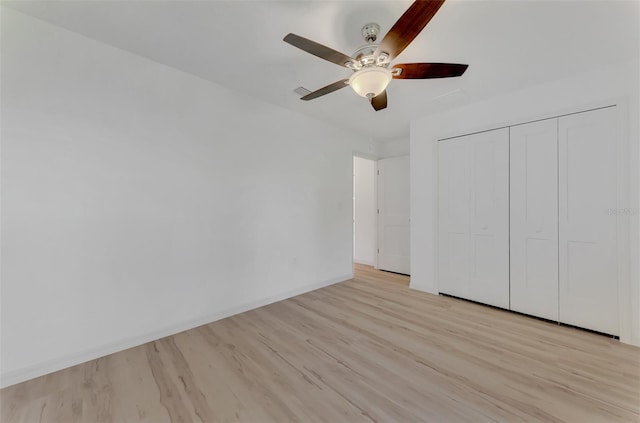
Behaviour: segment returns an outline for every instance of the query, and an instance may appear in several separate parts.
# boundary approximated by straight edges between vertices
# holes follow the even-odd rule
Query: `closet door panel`
[[[470,278],[469,259],[469,150],[468,146],[464,141],[456,140],[439,143],[439,229],[438,234],[439,238],[438,263],[439,283],[440,291],[452,295],[464,297],[465,291],[465,286]]]
[[[606,333],[617,335],[619,331],[618,313],[617,236],[617,222],[615,214],[610,212],[617,207],[617,140],[615,107],[611,107],[559,118],[559,197],[560,279],[559,283],[560,321]]]
[[[439,288],[441,292],[504,308],[509,307],[508,216],[508,129],[505,128],[439,142]]]
[[[558,317],[558,175],[557,171],[558,125],[557,118],[510,127],[510,306],[512,310],[557,321]]]
[[[470,290],[473,294],[476,301],[505,308],[509,308],[509,210],[508,197],[509,177],[508,128],[473,135],[470,145],[473,157],[470,179],[471,215],[470,229],[471,233],[471,254],[470,258],[471,284]]]

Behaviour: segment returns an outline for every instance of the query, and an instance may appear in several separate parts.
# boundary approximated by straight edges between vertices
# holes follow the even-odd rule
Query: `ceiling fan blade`
[[[354,59],[342,53],[320,44],[305,38],[289,32],[282,40],[298,48],[318,57],[341,66],[346,67],[346,63],[353,62]]]
[[[469,65],[463,64],[439,63],[410,63],[408,64],[398,64],[392,67],[395,69],[402,69],[401,74],[392,76],[395,79],[423,79],[444,78],[461,76],[465,72]]]
[[[439,9],[445,0],[416,0],[404,13],[383,38],[375,53],[376,59],[381,53],[385,53],[389,55],[389,60],[393,60],[396,57],[407,47],[429,22]]]
[[[335,82],[317,90],[306,95],[300,98],[306,101],[314,99],[333,92],[348,86],[349,79],[344,79]]]
[[[377,111],[384,109],[387,107],[387,95],[386,90],[385,90],[377,96],[372,98],[371,100],[371,104],[373,108]]]

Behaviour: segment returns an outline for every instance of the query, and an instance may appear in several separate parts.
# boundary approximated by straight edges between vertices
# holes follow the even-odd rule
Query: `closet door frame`
[[[640,279],[638,271],[638,262],[632,265],[631,256],[634,252],[639,257],[640,255],[637,236],[631,238],[630,234],[633,229],[635,234],[639,234],[639,218],[640,210],[631,208],[632,204],[638,205],[638,184],[631,184],[631,177],[638,181],[638,167],[640,163],[636,162],[635,174],[631,175],[632,164],[638,159],[638,144],[632,152],[630,140],[629,125],[629,103],[627,99],[619,99],[609,104],[616,107],[616,112],[617,162],[618,166],[617,174],[617,217],[618,285],[619,326],[619,337],[623,342],[631,343],[633,330],[633,310],[632,303],[634,299],[639,302],[635,307],[640,307],[640,285],[635,293],[631,281]],[[640,345],[640,339],[636,339],[635,343]],[[635,315],[636,319],[640,320],[640,315]]]
[[[586,103],[577,103],[571,106],[547,112],[534,112],[520,115],[516,118],[500,119],[500,115],[492,122],[474,123],[465,127],[462,123],[456,131],[434,134],[432,162],[433,170],[432,188],[433,195],[433,217],[432,224],[434,240],[433,257],[433,277],[435,281],[435,293],[438,289],[439,262],[438,251],[438,212],[439,206],[438,201],[439,193],[438,146],[441,141],[466,135],[528,123],[613,106],[617,108],[618,132],[617,149],[619,162],[617,175],[618,187],[618,212],[617,220],[618,234],[618,279],[620,334],[620,340],[625,343],[640,345],[640,338],[633,337],[634,324],[632,320],[640,318],[632,309],[632,302],[637,310],[640,306],[637,302],[640,294],[630,281],[640,279],[640,262],[631,261],[631,257],[640,255],[640,249],[638,233],[640,232],[640,211],[631,207],[639,202],[638,181],[640,170],[640,163],[637,156],[640,145],[631,146],[630,138],[633,134],[629,132],[631,106],[629,97],[609,97]],[[629,236],[632,231],[634,236]],[[632,182],[632,176],[636,181]]]

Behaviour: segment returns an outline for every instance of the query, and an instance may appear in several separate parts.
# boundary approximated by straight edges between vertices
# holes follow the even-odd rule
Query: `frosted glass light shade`
[[[377,96],[384,91],[392,78],[391,72],[386,68],[374,66],[375,67],[366,67],[354,73],[349,80],[350,85],[358,95],[369,98]]]

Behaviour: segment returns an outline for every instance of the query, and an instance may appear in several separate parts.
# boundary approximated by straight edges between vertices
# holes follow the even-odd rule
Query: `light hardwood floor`
[[[357,266],[355,279],[328,287],[45,376],[0,391],[2,422],[21,421],[95,422],[100,421],[245,421],[249,422],[322,421],[333,422],[370,421],[436,421],[440,422],[523,421],[564,421],[581,422],[640,421],[640,349],[594,334],[463,301],[408,290],[406,277],[377,271],[365,266]]]

